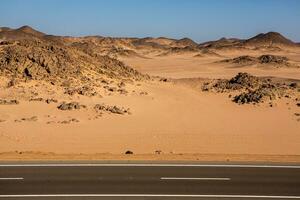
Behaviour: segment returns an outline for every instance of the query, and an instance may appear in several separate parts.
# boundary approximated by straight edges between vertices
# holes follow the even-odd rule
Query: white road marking
[[[0,195],[0,198],[24,198],[45,197],[171,197],[192,198],[251,198],[270,199],[300,199],[300,196],[276,196],[256,195],[189,195],[161,194],[32,194],[30,195]]]
[[[296,169],[300,169],[300,165],[265,165],[237,164],[111,164],[83,163],[79,164],[71,163],[66,163],[48,164],[44,163],[46,164],[0,164],[0,167],[214,167],[235,168],[285,168]]]
[[[205,180],[220,181],[229,181],[232,179],[228,178],[195,178],[191,177],[193,178],[185,177],[162,177],[159,179],[164,180]]]
[[[25,178],[21,177],[16,177],[12,178],[0,178],[0,180],[23,180]]]

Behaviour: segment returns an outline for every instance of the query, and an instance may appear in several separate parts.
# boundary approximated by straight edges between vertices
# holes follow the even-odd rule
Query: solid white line
[[[20,177],[17,177],[13,178],[0,178],[0,180],[23,180],[25,178]]]
[[[300,169],[300,165],[256,165],[244,164],[246,165],[240,164],[189,164],[102,164],[90,163],[92,164],[85,163],[77,164],[67,163],[61,164],[57,163],[59,164],[0,164],[0,167],[214,167],[235,168],[283,168],[296,169]]]
[[[45,197],[172,197],[193,198],[255,198],[274,199],[300,199],[300,196],[277,196],[257,195],[190,195],[160,194],[32,194],[30,195],[0,195],[0,198],[24,198]]]
[[[206,180],[221,181],[228,181],[232,179],[228,178],[196,178],[180,177],[162,177],[159,179],[164,180]]]

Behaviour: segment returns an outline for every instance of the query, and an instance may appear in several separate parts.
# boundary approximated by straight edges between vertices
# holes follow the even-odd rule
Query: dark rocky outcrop
[[[238,73],[236,76],[230,79],[220,79],[215,81],[209,82],[205,82],[202,87],[202,91],[226,92],[238,92],[238,94],[233,97],[233,101],[240,104],[251,103],[259,103],[267,101],[271,101],[283,97],[289,97],[291,91],[297,92],[297,84],[293,83],[289,84],[289,85],[283,82],[273,82],[272,79],[267,78],[263,78],[257,77],[247,73]]]
[[[256,65],[265,66],[284,67],[299,67],[290,63],[288,58],[284,56],[280,56],[267,54],[266,55],[262,55],[258,57],[254,57],[245,55],[246,56],[241,56],[234,58],[230,59],[226,59],[219,62],[221,62],[230,63],[238,65]]]
[[[287,64],[288,58],[283,56],[267,55],[263,55],[259,57],[258,58],[259,62],[262,64]]]
[[[72,102],[68,103],[64,102],[60,104],[57,108],[60,110],[78,110],[82,108],[86,108],[86,106],[84,105],[82,105],[77,102]]]

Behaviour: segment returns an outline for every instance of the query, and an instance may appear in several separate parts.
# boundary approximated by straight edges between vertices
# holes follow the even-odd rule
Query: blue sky
[[[98,35],[120,37],[145,37],[150,36],[157,37],[161,36],[177,38],[189,37],[199,42],[218,39],[222,37],[230,37],[247,38],[255,35],[261,32],[276,31],[281,33],[293,40],[300,42],[300,0],[0,0],[0,26],[6,26],[15,28],[27,24],[39,30],[50,34],[79,36],[88,35]]]

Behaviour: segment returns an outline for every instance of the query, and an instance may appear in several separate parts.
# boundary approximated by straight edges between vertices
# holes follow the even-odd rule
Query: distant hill
[[[244,45],[251,46],[257,46],[255,47],[264,46],[295,46],[296,44],[292,41],[286,38],[282,35],[280,33],[274,32],[269,32],[267,33],[263,33],[256,35],[256,36],[244,41]]]
[[[198,46],[200,48],[211,48],[215,49],[226,48],[245,48],[250,47],[259,48],[263,47],[272,48],[277,48],[284,47],[293,47],[298,46],[297,44],[290,40],[285,37],[279,33],[275,32],[270,32],[266,33],[261,33],[251,38],[245,40],[233,38],[232,39],[222,38],[218,40],[214,41],[211,41],[203,43]]]
[[[199,44],[189,38],[175,39],[164,37],[152,38],[154,37],[138,38],[121,38],[97,36],[74,37],[68,36],[55,36],[46,34],[36,30],[29,26],[23,26],[16,29],[5,27],[0,28],[0,42],[4,40],[11,41],[26,39],[38,39],[69,47],[83,52],[92,56],[103,56],[107,55],[113,58],[118,58],[119,56],[126,57],[147,57],[147,54],[155,53],[157,55],[165,55],[187,53],[197,53],[199,57],[203,56],[212,55],[216,56],[219,54],[213,50],[224,49],[265,49],[277,51],[281,51],[283,47],[299,47],[300,45],[286,38],[279,33],[273,32],[259,34],[249,39],[228,38],[224,38],[214,41],[210,41]]]
[[[171,43],[172,46],[183,47],[194,47],[198,45],[198,44],[191,39],[189,38],[181,38],[183,39],[176,40]]]
[[[8,27],[0,27],[0,32],[4,31],[8,31],[13,30]]]
[[[29,26],[23,26],[19,28],[14,31],[21,32],[23,32],[29,34],[31,34],[35,36],[40,37],[44,36],[45,34],[41,32],[36,30]]]
[[[220,39],[215,41],[211,41],[199,44],[199,48],[217,48],[230,47],[234,46],[239,45],[241,44],[242,40],[234,38],[226,39],[228,38],[222,38]]]
[[[140,49],[142,48],[159,49],[165,49],[168,44],[164,44],[166,43],[162,42],[162,39],[158,39],[149,37],[146,38],[136,39],[132,41],[132,43],[135,47]]]
[[[36,30],[29,26],[23,26],[17,29],[13,29],[5,27],[1,27],[0,30],[0,39],[12,40],[26,38],[30,38],[34,36],[35,37],[41,37],[45,36],[45,34]]]

